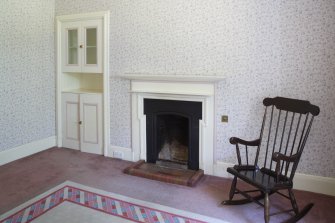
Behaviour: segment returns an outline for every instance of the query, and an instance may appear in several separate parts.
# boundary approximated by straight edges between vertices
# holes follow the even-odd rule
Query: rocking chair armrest
[[[274,152],[276,153],[273,153],[272,160],[276,162],[275,172],[277,176],[277,181],[279,181],[281,173],[281,165],[281,161],[285,161],[286,163],[290,162],[294,162],[299,158],[298,154],[296,154],[289,156],[283,154],[278,152]],[[285,164],[283,163],[282,163],[283,166]],[[288,167],[287,165],[286,169]],[[287,173],[287,170],[286,171]]]
[[[230,141],[230,143],[234,145],[239,144],[245,145],[248,146],[259,146],[260,142],[260,139],[257,139],[252,141],[248,141],[241,139],[237,137],[231,137],[229,141]]]
[[[276,153],[273,153],[272,160],[276,162],[283,161],[288,162],[292,162],[296,161],[297,157],[298,159],[298,154],[296,154],[289,156],[283,154],[278,152],[274,152]]]

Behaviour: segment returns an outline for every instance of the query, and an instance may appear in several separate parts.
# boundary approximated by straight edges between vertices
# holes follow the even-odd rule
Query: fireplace
[[[191,133],[194,137],[194,134],[198,134],[196,142],[184,136],[180,139],[178,138],[180,144],[187,147],[187,163],[186,167],[188,168],[189,162],[193,162],[193,159],[197,159],[190,168],[198,169],[203,169],[205,174],[214,174],[214,140],[215,136],[214,129],[214,105],[215,83],[223,78],[219,77],[187,76],[170,76],[144,75],[128,75],[127,78],[131,79],[132,106],[132,149],[123,149],[125,155],[125,159],[137,162],[141,160],[153,162],[152,159],[147,157],[147,150],[153,149],[153,146],[157,146],[158,142],[153,141],[153,137],[147,137],[147,125],[153,125],[153,121],[161,123],[158,125],[164,128],[164,123],[173,123],[166,120],[175,119],[175,125],[183,129],[188,125],[188,132],[187,137]],[[196,106],[201,107],[201,112],[196,119],[190,117],[190,115],[179,115],[183,112],[165,110],[165,113],[149,112],[145,111],[144,106],[145,101],[152,100],[167,101],[182,101],[178,103],[195,102]],[[159,158],[159,152],[154,152],[155,158],[162,159],[167,158]],[[178,108],[188,108],[189,104],[184,106],[174,106]],[[112,151],[119,151],[123,148],[115,147]],[[158,140],[165,141],[164,136],[160,136]],[[149,121],[147,115],[152,116]],[[199,149],[194,149],[194,144]],[[172,135],[175,133],[167,133]],[[174,145],[175,143],[169,142]]]
[[[146,144],[147,148],[146,153],[146,160],[150,163],[162,163],[170,162],[179,167],[186,167],[187,169],[198,170],[199,168],[199,122],[202,118],[202,102],[173,100],[149,99],[145,98],[144,101],[144,113],[146,116]]]

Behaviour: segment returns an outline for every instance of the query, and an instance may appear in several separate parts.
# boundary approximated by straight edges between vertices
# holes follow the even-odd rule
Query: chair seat
[[[267,169],[262,169],[250,168],[252,167],[248,166],[245,168],[238,166],[233,166],[235,167],[231,167],[227,168],[227,171],[235,176],[252,185],[264,192],[269,192],[276,191],[281,189],[285,189],[292,188],[293,184],[288,178],[281,177],[279,181],[277,181],[277,178],[273,171],[271,171]]]

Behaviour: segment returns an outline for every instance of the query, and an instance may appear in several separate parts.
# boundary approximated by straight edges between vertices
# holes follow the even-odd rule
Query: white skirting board
[[[25,157],[42,151],[50,148],[56,146],[56,136],[52,136],[47,138],[35,141],[16,147],[0,152],[0,166],[5,164]]]
[[[109,157],[118,158],[124,160],[131,161],[135,160],[133,158],[133,152],[131,148],[121,147],[112,145],[111,144],[108,152],[107,155]]]
[[[312,192],[325,194],[328,195],[335,196],[335,178],[324,177],[304,174],[298,173],[296,173],[294,179],[294,189],[303,190]],[[217,162],[214,166],[214,174],[215,176],[226,177],[232,177],[232,175],[225,170],[229,167],[231,167],[235,165],[233,164],[221,162]]]

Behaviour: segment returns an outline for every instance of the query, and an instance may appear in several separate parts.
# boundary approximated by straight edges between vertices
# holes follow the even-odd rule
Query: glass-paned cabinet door
[[[82,41],[80,32],[81,28],[81,22],[69,22],[62,24],[62,70],[65,72],[81,72],[81,48],[82,46],[80,42]]]
[[[83,30],[84,36],[84,44],[83,67],[82,69],[84,73],[85,72],[101,73],[102,71],[102,20],[90,20],[82,23]]]
[[[78,64],[78,29],[70,29],[67,31],[68,47],[68,51],[67,56],[68,54],[67,63],[67,64],[71,65],[74,64]]]
[[[97,64],[97,28],[87,28],[86,31],[86,49],[87,47],[86,54],[86,64]]]
[[[96,20],[82,20],[74,22],[65,22],[62,26],[62,48],[63,72],[95,73],[102,73],[102,30],[102,19],[98,19]]]

